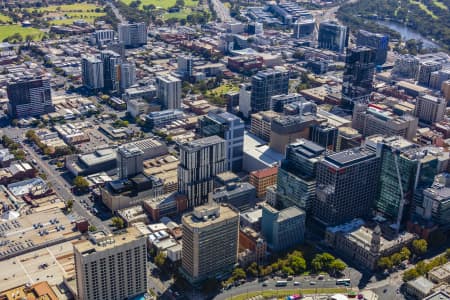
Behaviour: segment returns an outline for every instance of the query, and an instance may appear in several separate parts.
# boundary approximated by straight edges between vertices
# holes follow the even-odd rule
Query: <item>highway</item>
[[[223,22],[230,22],[235,20],[230,16],[230,12],[228,8],[219,0],[210,0],[216,13],[218,18]]]

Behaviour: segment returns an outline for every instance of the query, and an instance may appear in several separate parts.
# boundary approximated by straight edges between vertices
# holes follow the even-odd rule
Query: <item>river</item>
[[[407,40],[411,39],[422,40],[424,49],[425,48],[440,48],[439,45],[428,39],[424,37],[419,33],[413,30],[402,24],[390,21],[384,21],[378,20],[377,23],[384,26],[388,27],[393,30],[399,32],[403,40]]]

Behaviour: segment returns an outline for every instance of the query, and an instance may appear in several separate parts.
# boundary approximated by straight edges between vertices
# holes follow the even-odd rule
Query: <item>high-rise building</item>
[[[218,109],[218,110],[209,111],[207,115],[199,119],[199,131],[201,136],[206,137],[216,135],[221,137],[226,141],[227,157],[227,169],[236,172],[242,170],[243,154],[244,132],[245,126],[243,121],[238,117],[230,113]]]
[[[114,41],[115,31],[111,29],[106,29],[104,30],[96,30],[93,34],[94,39],[95,37],[95,43],[100,47],[110,43]]]
[[[342,89],[342,104],[352,106],[356,102],[368,102],[373,88],[372,86],[375,67],[376,50],[366,47],[358,47],[349,49],[348,48],[345,62],[345,66]]]
[[[126,61],[128,62],[123,62],[120,66],[120,91],[124,91],[135,84],[136,82],[136,70],[134,61]]]
[[[99,233],[92,234],[89,240],[84,240],[74,245],[75,267],[78,299],[100,300],[107,299],[115,300],[130,299],[136,296],[143,294],[147,291],[147,260],[146,237],[133,227],[127,229],[127,232],[116,235],[107,235]]]
[[[428,87],[430,84],[431,75],[433,72],[438,71],[442,69],[442,63],[437,61],[430,61],[426,60],[420,62],[419,67],[416,78],[418,84],[424,86]]]
[[[316,175],[317,165],[325,153],[325,148],[305,139],[300,139],[293,143],[288,145],[285,157],[280,166],[278,171],[277,186],[277,198],[282,207],[286,208],[294,205],[306,211],[310,211],[312,205],[315,200],[316,194]]]
[[[256,189],[257,197],[260,199],[264,199],[264,198],[266,194],[266,189],[270,186],[274,185],[277,181],[277,177],[278,167],[274,166],[274,167],[267,168],[259,170],[253,171],[250,173],[249,180],[250,184],[252,184]]]
[[[276,112],[282,113],[284,109],[284,105],[295,102],[306,102],[306,101],[303,96],[297,93],[290,93],[288,94],[284,94],[273,96],[272,95],[271,100],[270,109]]]
[[[34,79],[22,79],[16,82],[10,83],[7,86],[7,93],[9,101],[8,104],[8,114],[13,118],[20,118],[34,116],[38,116],[54,111],[52,100],[50,82],[49,78],[36,78]]]
[[[315,27],[315,19],[313,18],[298,18],[293,25],[293,37],[297,39],[304,38],[311,36],[313,34]]]
[[[349,34],[347,26],[343,26],[331,21],[327,21],[320,23],[319,27],[318,38],[318,42],[319,48],[326,49],[342,53],[348,45]]]
[[[357,46],[365,46],[376,49],[375,65],[383,65],[386,61],[388,49],[389,40],[389,36],[381,34],[369,32],[364,30],[359,30],[357,36],[357,43],[356,41]]]
[[[365,137],[377,134],[385,134],[391,136],[398,135],[410,140],[414,138],[416,134],[418,124],[418,120],[416,117],[406,114],[400,116],[396,115],[384,105],[372,104],[367,105],[365,104],[355,104],[353,111],[352,127],[360,132]]]
[[[96,57],[91,56],[89,57],[83,57],[81,62],[82,66],[82,77],[83,85],[87,88],[91,90],[99,90],[104,88],[104,70],[102,61]]]
[[[348,149],[357,147],[361,146],[362,136],[356,129],[349,127],[340,127],[338,130],[338,135],[337,137],[335,151],[339,152]]]
[[[125,47],[138,47],[147,44],[147,28],[145,23],[138,23],[130,24],[124,23],[118,25],[119,41],[124,43]]]
[[[339,132],[337,127],[330,125],[325,123],[325,124],[321,123],[323,124],[318,124],[311,127],[310,131],[310,135],[309,139],[315,143],[325,148],[330,150],[334,150],[336,148],[338,133]]]
[[[177,78],[170,75],[166,76],[159,76],[156,78],[157,82],[157,94],[165,109],[181,109],[181,81]]]
[[[268,204],[264,203],[262,207],[261,228],[261,232],[268,244],[268,248],[275,252],[278,252],[287,250],[297,246],[302,243],[304,239],[306,215],[304,211],[294,206],[279,211]]]
[[[233,267],[237,262],[239,229],[239,213],[235,211],[229,206],[210,203],[210,204],[194,208],[193,212],[187,214],[182,217],[183,232],[182,243],[182,274],[192,283],[198,283],[207,279],[220,277],[232,271]]]
[[[192,56],[184,55],[180,55],[179,57],[178,55],[177,62],[178,66],[177,71],[182,77],[188,79],[192,76],[193,72],[193,60]]]
[[[121,56],[113,51],[109,50],[105,50],[100,52],[100,58],[103,63],[104,87],[107,91],[119,91],[120,72]]]
[[[318,163],[316,179],[317,183],[316,199],[313,205],[313,214],[316,219],[328,226],[335,225],[347,222],[355,218],[367,216],[370,214],[372,206],[376,199],[379,176],[380,159],[375,152],[365,148],[354,148],[326,156]]]
[[[214,182],[214,176],[227,170],[227,164],[226,141],[216,135],[188,142],[180,145],[180,163],[178,167],[178,182],[179,192],[186,195],[188,199],[188,207],[192,208],[206,202],[209,193],[213,192]]]
[[[408,54],[404,55],[400,55],[398,58],[397,56],[392,73],[394,75],[407,78],[416,78],[419,68],[419,59],[415,56]]]
[[[271,98],[273,96],[283,94],[287,94],[289,87],[289,71],[283,68],[279,67],[279,68],[260,71],[252,77],[252,83],[251,100],[250,98],[251,105],[251,109],[253,112],[257,112],[266,110],[270,110]]]
[[[119,147],[117,151],[117,158],[118,174],[120,179],[128,178],[137,174],[142,173],[143,169],[143,158],[144,152],[133,144],[126,144]]]
[[[428,188],[423,191],[424,196],[423,198],[423,202],[416,206],[415,213],[425,220],[430,221],[441,226],[448,227],[450,223],[450,177],[448,173],[444,173],[437,176],[432,186]]]
[[[416,102],[415,113],[416,117],[418,117],[419,121],[429,124],[432,124],[441,121],[444,117],[446,110],[447,102],[445,99],[431,95],[426,94],[418,96]]]
[[[273,119],[280,116],[280,114],[273,111],[260,111],[262,112],[255,113],[251,115],[251,123],[250,132],[253,134],[266,141],[270,141],[271,127],[271,126]]]
[[[444,68],[446,69],[440,69],[442,70],[432,72],[430,76],[430,80],[429,85],[430,89],[441,90],[443,82],[444,82],[450,79],[450,68],[448,67]]]

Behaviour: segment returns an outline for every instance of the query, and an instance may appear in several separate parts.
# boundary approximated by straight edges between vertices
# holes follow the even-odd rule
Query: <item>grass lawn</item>
[[[176,0],[141,0],[141,3],[140,8],[142,9],[143,6],[152,4],[156,7],[167,9],[176,5]],[[185,6],[196,7],[198,4],[198,0],[184,0],[185,4]],[[124,3],[128,5],[135,0],[120,0]]]
[[[285,290],[281,290],[275,291],[277,290],[256,291],[234,296],[228,299],[239,300],[244,300],[249,299],[256,296],[261,295],[266,298],[274,297],[279,298],[292,295],[301,293],[302,294],[325,294],[346,293],[348,289],[342,288],[319,288],[317,289],[301,289]]]
[[[25,28],[19,25],[1,25],[0,28],[0,41],[2,41],[6,38],[15,34],[15,33],[19,33],[24,39],[28,35],[32,35],[34,36],[34,40],[39,40],[43,37],[43,32],[37,29],[29,27]]]
[[[0,14],[0,22],[6,23],[12,21],[10,17],[2,14]]]
[[[64,13],[64,19],[55,20],[51,20],[49,24],[56,25],[68,25],[73,23],[73,21],[82,19],[90,23],[94,23],[95,19],[101,16],[105,15],[105,13],[85,12],[77,13],[79,12],[67,12],[69,13]]]
[[[193,11],[187,7],[179,12],[170,13],[166,13],[163,15],[163,19],[165,20],[173,18],[175,18],[179,20],[184,19],[186,19],[188,15]]]
[[[229,92],[232,91],[239,91],[239,87],[236,85],[229,83],[228,83],[221,85],[214,89],[207,92],[207,95],[217,95],[219,96],[224,95]]]
[[[448,10],[448,7],[443,3],[437,0],[433,0],[433,5],[434,5],[439,8],[443,10]]]
[[[90,11],[100,7],[96,5],[88,3],[78,3],[76,4],[57,5],[47,6],[49,7],[35,8],[27,8],[28,11],[32,11],[36,10],[40,12],[58,12],[58,7],[60,12],[81,11]]]

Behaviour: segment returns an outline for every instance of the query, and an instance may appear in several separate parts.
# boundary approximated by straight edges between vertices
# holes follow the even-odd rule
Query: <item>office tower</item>
[[[357,40],[356,42],[357,46],[365,46],[370,48],[374,48],[376,50],[375,61],[375,65],[383,65],[386,61],[388,49],[389,40],[389,36],[381,34],[369,32],[364,30],[359,30],[357,36]]]
[[[416,99],[415,116],[418,117],[419,121],[423,122],[427,124],[432,124],[441,121],[444,117],[446,110],[447,102],[445,99],[426,94],[425,95],[421,95]]]
[[[134,61],[126,61],[128,62],[123,62],[120,66],[120,90],[123,91],[132,86],[136,83],[136,70]]]
[[[82,66],[82,77],[83,85],[87,88],[91,90],[99,90],[104,88],[104,75],[103,62],[95,56],[91,56],[89,57],[83,57],[81,62]]]
[[[438,71],[431,72],[429,86],[431,89],[438,90],[440,91],[444,82],[450,79],[450,68],[448,67],[444,68],[446,69],[442,69]]]
[[[334,150],[336,146],[338,134],[338,128],[334,126],[332,126],[328,124],[318,124],[311,127],[309,139],[313,142],[325,148],[330,150]]]
[[[293,25],[293,37],[297,39],[304,38],[311,36],[313,34],[315,27],[315,19],[313,18],[298,18]]]
[[[170,75],[166,76],[159,76],[156,78],[157,86],[157,94],[165,109],[181,109],[181,81],[177,78]]]
[[[367,216],[370,214],[372,206],[376,199],[379,176],[380,159],[375,152],[365,148],[354,148],[326,156],[318,163],[316,179],[317,183],[316,199],[313,205],[313,214],[315,218],[327,226],[331,225],[335,225],[347,222],[355,218]]]
[[[319,124],[317,119],[314,115],[308,114],[306,115],[292,115],[284,116],[273,119],[271,124],[270,143],[270,148],[271,148],[283,154],[285,153],[286,147],[289,144],[296,141],[297,139],[302,138],[309,139],[310,131],[313,126]]]
[[[8,104],[8,114],[13,118],[20,118],[34,116],[38,116],[54,111],[52,100],[50,82],[48,78],[25,79],[25,78],[7,85],[7,93],[9,101]]]
[[[119,41],[124,43],[125,47],[138,47],[147,44],[147,28],[145,23],[140,23],[128,24],[124,23],[118,25]]]
[[[326,49],[342,53],[348,45],[349,33],[347,27],[339,25],[337,23],[330,21],[326,21],[319,24],[318,42],[319,48]]]
[[[262,204],[261,231],[268,244],[268,248],[274,252],[279,252],[291,249],[302,243],[304,239],[306,215],[304,211],[294,206],[284,209],[280,211],[272,207],[268,203]]]
[[[272,96],[271,99],[270,109],[276,112],[282,113],[284,110],[284,105],[295,102],[303,101],[306,102],[306,101],[303,96],[297,93],[290,93],[288,94],[284,94]]]
[[[107,91],[119,91],[120,69],[121,59],[120,55],[110,50],[101,51],[100,58],[103,63],[104,87]]]
[[[188,199],[188,207],[191,208],[204,203],[207,199],[208,194],[213,192],[214,176],[225,171],[227,167],[226,141],[218,136],[211,136],[188,142],[180,145],[180,163],[178,167],[178,180],[179,192],[186,195]]]
[[[392,72],[393,75],[396,75],[400,77],[409,78],[416,78],[419,68],[419,59],[415,56],[408,54],[404,55],[400,55],[400,56],[396,58]]]
[[[243,115],[246,118],[248,118],[251,110],[251,85],[249,84],[242,84],[238,87],[240,88],[239,93],[239,110]]]
[[[127,229],[127,232],[116,235],[108,235],[97,233],[91,235],[89,240],[84,240],[74,244],[75,269],[76,273],[77,293],[78,299],[100,300],[107,299],[115,300],[130,299],[136,296],[147,292],[147,260],[146,237],[133,227]]]
[[[143,172],[143,158],[144,152],[133,144],[126,144],[119,147],[117,151],[117,157],[118,175],[120,179],[125,179]]]
[[[357,130],[365,137],[377,134],[384,134],[390,136],[401,136],[409,140],[412,140],[416,134],[418,124],[418,120],[416,117],[406,114],[400,116],[396,115],[393,111],[384,105],[380,104],[355,104],[353,111],[352,127]]]
[[[250,132],[255,135],[259,137],[265,141],[270,141],[271,127],[272,122],[275,118],[280,116],[280,114],[272,111],[260,111],[262,112],[255,113],[251,115],[251,123]]]
[[[267,110],[271,109],[270,108],[271,97],[277,95],[284,94],[288,94],[289,84],[289,71],[280,67],[275,69],[268,69],[263,71],[259,71],[256,75],[252,76],[252,87],[250,103],[252,112],[257,112]]]
[[[238,172],[242,169],[243,155],[244,132],[245,126],[244,122],[239,117],[219,109],[217,110],[209,111],[207,115],[199,119],[199,132],[202,137],[206,137],[216,135],[224,139],[226,143],[227,155],[227,170],[230,170],[234,172]]]
[[[446,227],[450,224],[450,177],[448,173],[444,173],[436,176],[433,185],[423,191],[423,202],[417,205],[415,213],[425,220],[430,221],[441,226]]]
[[[300,139],[287,146],[285,158],[282,161],[278,171],[277,188],[277,198],[282,207],[286,208],[294,205],[306,211],[310,211],[312,205],[315,199],[316,187],[316,175],[317,165],[325,153],[325,148],[305,139]]]
[[[210,204],[194,208],[193,212],[187,214],[182,217],[183,232],[182,243],[182,265],[181,270],[183,275],[192,283],[198,283],[209,278],[217,278],[231,272],[237,262],[239,227],[239,214],[228,206],[211,203]]]
[[[342,89],[342,104],[345,105],[353,106],[355,102],[368,102],[372,91],[373,85],[372,87],[375,64],[375,50],[367,47],[358,47],[356,48],[348,49],[345,61],[345,66]]]
[[[422,61],[420,62],[418,72],[416,77],[417,83],[418,84],[427,87],[430,85],[431,74],[436,71],[438,71],[442,69],[442,63],[437,61],[431,61],[425,60],[427,61]]]
[[[404,215],[410,215],[411,211],[414,207],[414,201],[422,202],[423,196],[423,190],[432,185],[435,176],[440,169],[440,151],[436,149],[432,151],[420,148],[416,145],[398,136],[387,137],[379,136],[372,136],[366,140],[366,147],[376,148],[381,156],[381,170],[379,182],[379,192],[375,204],[375,209],[384,216],[397,220],[398,226]]]
[[[100,47],[110,43],[114,41],[115,32],[111,29],[107,29],[103,30],[96,30],[93,34],[94,38],[95,36],[95,41],[98,47]]]
[[[178,66],[177,71],[182,77],[188,79],[192,76],[193,72],[193,60],[192,56],[184,55],[180,55],[179,57],[178,55],[177,62]]]

